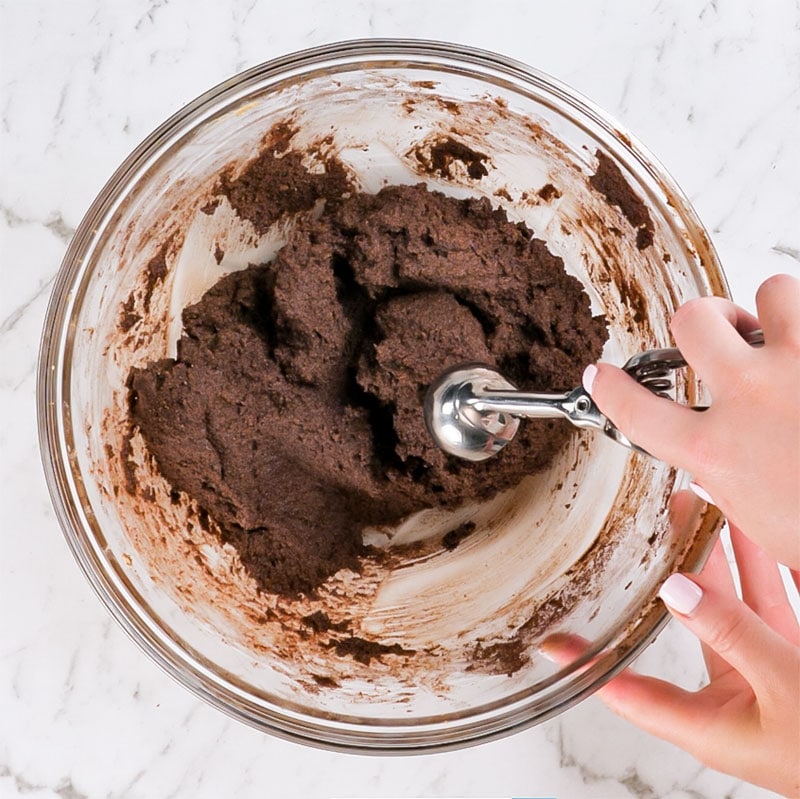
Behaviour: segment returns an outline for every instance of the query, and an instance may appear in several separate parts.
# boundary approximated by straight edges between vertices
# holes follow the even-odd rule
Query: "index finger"
[[[686,406],[655,395],[622,370],[609,364],[600,363],[584,372],[584,386],[599,408],[628,439],[655,457],[691,472],[695,471],[692,455],[702,415]]]
[[[706,585],[713,585],[718,591],[733,596],[737,595],[734,582],[723,546],[721,538],[718,538],[707,561],[702,570],[703,579]],[[713,682],[732,669],[729,663],[706,644],[702,642],[701,647],[709,678]]]

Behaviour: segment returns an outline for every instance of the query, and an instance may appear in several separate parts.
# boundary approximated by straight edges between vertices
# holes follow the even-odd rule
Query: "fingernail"
[[[716,505],[715,501],[713,499],[707,491],[699,485],[692,480],[689,484],[689,489],[698,497],[705,502],[709,504]]]
[[[585,390],[589,394],[591,394],[593,383],[598,371],[597,367],[590,363],[585,369],[582,376],[582,384]]]
[[[662,585],[659,591],[659,596],[669,608],[683,615],[690,615],[696,609],[702,598],[703,594],[702,589],[694,582],[680,573],[676,573],[670,576]]]
[[[536,649],[540,655],[552,663],[557,663],[558,665],[559,661],[556,655],[545,647],[540,646]]]

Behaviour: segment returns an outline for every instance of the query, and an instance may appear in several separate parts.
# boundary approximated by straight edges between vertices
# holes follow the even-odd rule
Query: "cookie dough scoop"
[[[429,387],[424,404],[424,414],[427,427],[437,445],[447,453],[471,461],[483,461],[493,456],[514,438],[522,418],[564,418],[577,427],[599,430],[620,444],[633,450],[648,454],[624,436],[607,417],[602,414],[588,393],[581,386],[566,393],[533,393],[520,391],[490,365],[472,363],[448,369]],[[637,381],[658,395],[670,399],[673,386],[670,372],[687,365],[677,348],[644,351],[631,358],[622,368]],[[755,348],[764,344],[764,338],[761,329],[742,335],[746,342]]]
[[[642,451],[626,438],[599,410],[587,392],[581,386],[567,393],[533,393],[520,391],[497,371],[485,364],[466,364],[447,370],[429,387],[424,404],[425,421],[431,435],[438,446],[447,453],[474,462],[486,460],[500,451],[515,436],[522,418],[564,418],[579,427],[600,430],[621,444],[635,450]]]

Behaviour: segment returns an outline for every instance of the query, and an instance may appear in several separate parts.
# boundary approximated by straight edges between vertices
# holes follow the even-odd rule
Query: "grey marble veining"
[[[296,2],[133,0],[124,2],[32,0],[0,3],[0,408],[0,486],[3,550],[0,560],[0,798],[226,797],[533,796],[598,799],[759,799],[770,794],[703,767],[689,756],[630,727],[592,699],[540,727],[466,751],[410,759],[348,756],[304,748],[250,730],[198,701],[162,674],[117,628],[90,590],[68,552],[49,503],[36,447],[35,370],[40,331],[49,295],[64,250],[92,199],[126,154],[163,119],[201,92],[239,70],[292,50],[340,39],[364,36],[409,36],[449,40],[499,51],[545,70],[573,86],[613,114],[645,143],[676,177],[712,234],[736,299],[751,309],[757,284],[774,272],[800,273],[800,7],[793,2],[671,3],[662,1],[577,3],[372,1]],[[698,645],[686,631],[671,625],[641,657],[638,668],[694,688],[704,679]]]

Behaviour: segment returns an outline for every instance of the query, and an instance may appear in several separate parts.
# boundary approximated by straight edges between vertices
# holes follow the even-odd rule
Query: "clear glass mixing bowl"
[[[417,751],[479,742],[547,719],[585,697],[629,663],[663,627],[667,616],[655,593],[668,572],[699,568],[722,521],[717,511],[681,494],[689,476],[590,433],[577,433],[553,468],[484,505],[448,514],[424,512],[389,535],[373,532],[373,542],[395,553],[388,566],[367,562],[361,574],[336,574],[317,599],[288,600],[258,593],[231,549],[222,545],[191,500],[172,494],[128,426],[126,382],[130,367],[170,353],[180,329],[180,309],[225,272],[268,257],[281,244],[281,231],[260,238],[226,213],[202,213],[221,170],[254,157],[267,129],[290,118],[301,146],[334,148],[369,192],[387,183],[422,182],[456,196],[484,195],[532,228],[584,284],[596,311],[607,314],[611,336],[604,357],[619,362],[643,348],[670,345],[667,322],[675,307],[691,297],[728,293],[719,264],[700,221],[666,171],[633,137],[592,104],[541,72],[491,53],[431,41],[349,41],[292,55],[255,67],[210,90],[166,121],[127,158],[89,209],[68,250],[51,297],[41,348],[38,393],[40,438],[49,489],[70,548],[99,597],[136,643],[174,678],[210,703],[253,726],[314,745],[365,751]],[[412,657],[388,655],[364,664],[321,648],[298,620],[320,608],[349,614],[366,637],[416,651]],[[588,184],[598,150],[611,157],[648,208],[655,228],[654,245],[640,251],[623,215]],[[476,181],[455,164],[450,176],[424,175],[414,154],[446,134],[487,155],[488,175]],[[537,644],[552,634],[580,635],[588,644],[583,655],[568,666],[556,667],[538,655]],[[443,532],[467,517],[476,522],[476,531],[453,551],[438,545]],[[133,297],[140,307],[147,292],[146,312],[136,326],[120,326],[121,307]],[[679,401],[700,402],[703,388],[687,373],[676,388]],[[167,277],[153,281],[146,264],[167,243]],[[221,241],[226,254],[218,268],[212,243]]]

